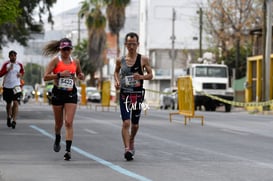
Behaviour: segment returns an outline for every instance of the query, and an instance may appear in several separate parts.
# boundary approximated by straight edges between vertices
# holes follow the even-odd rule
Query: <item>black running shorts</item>
[[[7,103],[11,103],[13,101],[20,101],[21,95],[22,97],[22,92],[14,94],[13,89],[14,88],[5,88],[4,86],[3,91],[3,98]]]
[[[54,86],[52,90],[52,105],[64,105],[66,103],[72,103],[77,104],[78,99],[77,94],[77,88],[74,86],[72,91],[68,91],[59,89],[58,88],[57,86]]]

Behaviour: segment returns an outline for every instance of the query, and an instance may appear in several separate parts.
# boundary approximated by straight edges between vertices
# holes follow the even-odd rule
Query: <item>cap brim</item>
[[[70,46],[63,46],[65,47],[60,47],[60,49],[67,48],[71,48],[72,49],[74,47]]]

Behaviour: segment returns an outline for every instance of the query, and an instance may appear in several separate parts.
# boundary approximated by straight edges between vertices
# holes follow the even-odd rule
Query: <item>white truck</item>
[[[230,113],[231,109],[231,105],[211,98],[203,94],[204,93],[222,98],[231,101],[234,99],[234,91],[229,85],[229,74],[227,65],[221,64],[204,63],[202,64],[190,64],[187,70],[187,74],[191,76],[192,78],[193,92],[195,104],[195,109],[201,109],[203,105],[206,111],[215,111],[218,106],[225,106],[225,111]]]

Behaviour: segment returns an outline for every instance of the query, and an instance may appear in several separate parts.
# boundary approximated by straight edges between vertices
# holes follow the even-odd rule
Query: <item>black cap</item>
[[[12,50],[10,51],[9,52],[9,56],[13,54],[17,55],[17,52],[13,50]]]

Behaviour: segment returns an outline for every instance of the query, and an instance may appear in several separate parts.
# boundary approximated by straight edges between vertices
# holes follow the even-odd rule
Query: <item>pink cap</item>
[[[65,41],[63,42],[61,42],[60,45],[60,49],[62,49],[66,47],[72,48],[73,47],[71,43],[72,42]]]

